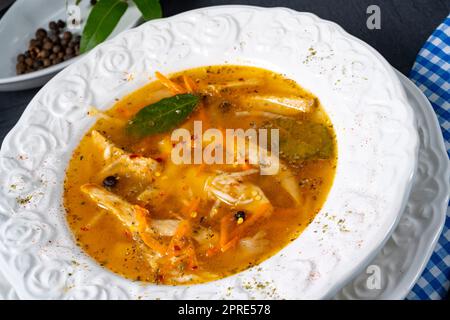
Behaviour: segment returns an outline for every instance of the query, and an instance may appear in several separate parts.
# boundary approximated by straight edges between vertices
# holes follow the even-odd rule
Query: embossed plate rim
[[[43,92],[48,91],[51,86],[55,86],[54,90],[58,89],[58,81],[64,82],[64,77],[77,75],[84,70],[75,69],[77,66],[81,68],[86,67],[90,62],[94,63],[97,54],[100,58],[106,54],[102,50],[107,50],[110,47],[118,46],[120,41],[132,41],[131,36],[134,33],[135,37],[140,31],[142,36],[143,32],[159,25],[161,27],[166,24],[171,24],[169,29],[173,32],[174,24],[186,18],[183,22],[188,23],[190,18],[199,20],[196,23],[207,23],[208,19],[212,20],[226,17],[228,18],[227,23],[237,23],[239,25],[236,27],[238,30],[236,37],[249,41],[253,39],[245,37],[251,34],[251,22],[246,22],[247,24],[240,24],[241,22],[236,20],[237,18],[234,16],[230,19],[230,12],[233,12],[234,15],[251,12],[255,16],[260,16],[260,19],[266,14],[271,16],[274,20],[270,22],[280,23],[280,21],[275,21],[275,15],[286,15],[296,21],[289,21],[297,27],[299,24],[302,27],[312,26],[313,27],[319,29],[317,39],[316,40],[322,40],[320,37],[324,37],[320,32],[324,33],[326,36],[330,36],[332,40],[342,40],[342,43],[334,42],[333,45],[339,48],[346,48],[346,53],[354,51],[349,50],[359,50],[368,56],[360,55],[360,59],[366,58],[370,60],[361,62],[359,60],[355,62],[360,62],[364,68],[364,62],[374,69],[370,69],[370,74],[365,74],[363,69],[360,75],[356,73],[357,79],[354,79],[346,86],[352,89],[345,93],[348,98],[351,95],[356,93],[360,94],[358,97],[361,98],[361,93],[363,92],[370,95],[372,91],[367,91],[367,86],[374,85],[372,82],[381,81],[383,89],[386,89],[386,94],[394,95],[385,106],[390,106],[396,102],[397,109],[389,109],[393,120],[397,121],[400,119],[404,122],[385,127],[394,130],[394,133],[399,133],[398,140],[405,137],[400,134],[407,132],[408,145],[403,141],[404,144],[401,151],[407,153],[407,161],[403,158],[402,166],[407,169],[400,170],[399,164],[395,164],[397,167],[388,177],[385,169],[393,169],[394,164],[389,164],[386,160],[388,156],[400,156],[400,154],[395,154],[398,150],[387,149],[392,152],[385,154],[383,152],[376,153],[372,143],[372,149],[369,150],[381,158],[372,159],[374,167],[377,163],[376,160],[385,165],[375,169],[375,167],[372,168],[376,173],[377,171],[382,172],[384,176],[397,180],[394,180],[396,187],[400,188],[400,191],[397,190],[399,196],[400,193],[402,195],[401,200],[390,198],[389,203],[395,206],[395,211],[392,208],[384,208],[385,212],[390,212],[389,217],[380,222],[377,229],[379,232],[376,235],[370,234],[373,237],[369,239],[374,240],[377,245],[368,247],[367,243],[358,243],[356,242],[358,235],[356,231],[362,232],[362,226],[369,227],[369,222],[359,222],[355,219],[367,219],[366,215],[376,217],[380,212],[382,204],[386,199],[372,198],[369,205],[367,195],[362,199],[357,199],[363,203],[357,203],[354,197],[351,199],[343,199],[340,204],[342,209],[347,205],[345,202],[347,200],[349,201],[348,206],[357,211],[352,213],[351,211],[350,224],[361,227],[350,233],[349,238],[345,238],[342,232],[338,230],[332,230],[333,237],[341,240],[341,247],[335,248],[331,244],[326,242],[329,241],[330,235],[322,239],[326,250],[328,245],[328,252],[321,252],[320,250],[312,253],[307,251],[310,250],[308,245],[318,246],[318,243],[311,240],[319,236],[315,236],[313,233],[315,229],[317,231],[323,221],[325,213],[329,209],[328,206],[334,207],[330,205],[332,196],[334,200],[336,198],[335,192],[344,192],[335,187],[337,185],[341,187],[346,185],[340,180],[350,178],[348,168],[346,175],[342,176],[339,170],[343,165],[348,165],[348,160],[345,161],[341,159],[338,165],[338,172],[334,186],[331,191],[324,208],[312,224],[310,225],[300,237],[303,241],[296,240],[278,254],[258,266],[258,269],[263,269],[265,272],[256,273],[255,270],[248,270],[240,274],[208,284],[173,289],[161,286],[157,288],[165,291],[166,295],[170,290],[172,297],[183,297],[185,293],[189,297],[195,296],[195,293],[210,294],[209,290],[212,288],[220,287],[221,285],[232,284],[232,281],[235,281],[232,287],[240,292],[232,292],[233,297],[242,296],[245,294],[247,297],[251,297],[250,294],[259,294],[258,292],[250,292],[245,291],[243,285],[245,284],[241,282],[251,276],[258,276],[261,274],[275,283],[275,289],[283,289],[284,291],[279,297],[326,297],[332,294],[347,281],[348,281],[358,267],[361,268],[366,264],[366,260],[370,260],[375,255],[376,251],[380,249],[381,244],[388,239],[388,236],[393,229],[405,204],[405,199],[408,192],[408,188],[411,188],[411,180],[417,160],[417,151],[418,151],[417,136],[413,120],[414,117],[411,108],[408,105],[403,88],[390,67],[391,66],[372,48],[347,33],[340,27],[334,23],[320,19],[312,14],[301,13],[283,8],[272,8],[268,9],[248,6],[221,6],[194,10],[174,17],[151,22],[127,32],[99,46],[74,65],[68,68],[59,74],[38,93],[27,108],[29,110],[33,108],[37,110],[37,104],[44,95]],[[300,68],[307,75],[300,79],[298,76],[291,76],[307,89],[310,89],[319,96],[323,103],[331,97],[339,99],[333,103],[335,110],[337,106],[342,106],[343,102],[339,100],[345,94],[338,94],[334,92],[330,92],[331,88],[321,82],[314,83],[313,78],[321,76],[323,79],[326,79],[331,83],[333,79],[324,78],[323,74],[310,71],[306,66],[298,66],[298,70],[290,70],[292,67],[287,61],[280,61],[278,58],[276,68],[281,68],[282,65],[285,65],[284,70],[289,76],[291,73],[300,72]],[[245,50],[248,50],[247,43],[244,42],[243,47],[239,48],[242,43],[237,43],[238,38],[224,45],[230,45],[227,49],[228,51],[221,51],[220,59],[216,57],[215,63],[225,63],[225,60],[230,63],[242,62],[242,64],[256,65],[262,66],[258,58],[264,61],[264,57],[268,59],[265,55],[264,46],[260,51],[253,52],[255,48],[250,47],[252,49],[252,58],[246,58],[251,61],[245,61]],[[360,138],[363,137],[363,133],[360,133],[361,137],[344,133],[345,128],[339,128],[340,122],[333,117],[344,117],[344,111],[348,111],[348,109],[339,109],[339,111],[326,108],[331,117],[337,129],[339,147],[341,151],[344,148],[356,147],[360,149],[355,149],[360,152],[365,148],[359,144],[358,137]],[[210,45],[205,52],[198,53],[200,51],[205,48],[201,46],[203,43],[196,43],[196,33],[188,35],[186,42],[190,41],[191,49],[196,50],[198,55],[202,54],[201,58],[204,58],[206,61],[199,62],[200,56],[194,56],[193,60],[183,57],[183,62],[178,65],[175,62],[172,71],[176,71],[176,68],[182,69],[181,67],[187,68],[192,66],[189,63],[202,65],[212,64],[211,59],[208,54],[215,51],[217,48]],[[293,259],[296,253],[293,251],[301,248],[302,251],[300,255],[303,259],[291,260],[297,263],[295,271],[296,275],[294,279],[297,279],[297,273],[301,270],[301,266],[308,269],[304,269],[305,272],[309,271],[306,278],[302,279],[302,282],[299,287],[304,289],[301,291],[304,295],[299,295],[299,289],[296,289],[297,283],[283,283],[289,277],[283,272],[277,270],[285,270],[287,268],[286,259],[289,257]],[[352,266],[344,268],[340,262],[341,255],[335,256],[336,251],[352,250],[347,246],[344,248],[343,244],[351,244],[354,246],[360,245],[360,248],[370,249],[369,253],[363,253],[364,259],[360,259],[357,266],[353,264]],[[330,258],[336,259],[327,262],[327,265],[331,265],[332,261],[336,264],[330,267],[333,272],[338,272],[340,270],[341,273],[339,279],[332,279],[330,276],[325,277],[316,272],[316,269],[323,272],[327,270],[324,268],[324,261],[326,254]],[[341,51],[333,52],[334,47],[326,46],[323,48],[318,46],[322,44],[320,41],[318,42],[313,39],[311,45],[317,45],[316,49],[319,49],[319,58],[322,53],[332,61],[336,54],[339,57],[342,54]],[[131,289],[131,283],[128,281],[126,282],[116,276],[115,278],[112,274],[104,270],[99,271],[99,267],[91,264],[88,268],[96,269],[101,275],[110,280],[114,279],[115,283],[121,282],[127,289]],[[350,76],[355,76],[352,72],[351,75],[345,73],[346,67],[351,67],[355,61],[347,61],[341,57],[341,60],[337,60],[343,64],[342,74],[337,74],[344,77],[343,80],[350,80]],[[5,139],[1,149],[3,154],[6,153],[5,141],[9,141],[17,129],[13,129]],[[372,177],[366,169],[361,167],[355,171],[359,174],[366,174]],[[205,32],[218,25],[218,21],[213,22],[205,27]],[[104,284],[100,284],[94,288],[103,290],[102,293],[108,294]],[[25,115],[32,112],[25,112],[19,121],[19,127],[25,123]],[[213,296],[226,297],[224,292],[217,292],[211,293]],[[256,33],[254,29],[252,36],[260,34],[262,31],[259,23]],[[320,62],[319,60],[313,62],[318,64],[314,65],[312,67],[320,66],[325,67],[325,62]],[[338,81],[334,82],[335,90],[343,90]],[[292,47],[293,50],[300,50],[298,46],[304,45],[303,41],[295,44],[297,47]],[[236,59],[236,55],[233,50],[243,50],[238,56],[240,58]],[[364,74],[370,78],[366,78],[367,81],[371,78],[373,81],[367,84],[364,81]],[[360,100],[361,104],[369,99],[366,95]],[[339,153],[341,158],[345,158],[346,154],[350,152]],[[366,114],[369,110],[366,107],[363,113],[359,110],[359,114]],[[369,183],[370,186],[377,186],[374,182],[364,180]],[[380,194],[380,191],[371,191],[375,196]],[[400,112],[395,118],[391,111]],[[291,63],[298,63],[296,59],[289,60]],[[351,190],[347,185],[347,191],[355,192],[355,189]],[[370,226],[377,225],[376,222],[370,222]],[[110,289],[112,294],[121,294]],[[344,141],[343,138],[350,139],[350,143]],[[371,205],[378,206],[380,209],[376,210]],[[105,100],[98,107],[104,107]],[[396,175],[399,171],[402,176],[399,178]],[[288,57],[292,59],[297,58],[297,55]],[[146,288],[156,288],[157,287],[148,285]],[[206,38],[206,40],[214,41],[214,38]],[[107,82],[101,85],[105,86],[112,83]],[[323,91],[328,93],[328,96],[320,93]],[[47,107],[55,108],[55,105],[47,105]],[[364,233],[365,239],[367,240],[369,235]],[[42,257],[40,256],[38,261],[42,263]],[[329,75],[336,75],[329,70]],[[359,159],[359,164],[364,162],[362,159]],[[264,33],[265,40],[269,35]],[[93,85],[92,80],[90,79],[90,87]],[[68,142],[69,145],[73,144],[74,141]],[[281,51],[279,54],[288,54]],[[197,25],[195,23],[192,26],[195,28]],[[375,178],[380,178],[380,173]],[[281,40],[275,37],[275,41]],[[319,290],[321,284],[323,290]],[[362,210],[363,212],[358,213],[358,210]],[[320,30],[323,27],[326,31]],[[411,158],[415,163],[411,163]],[[67,226],[63,228],[67,231]],[[313,254],[308,258],[308,254]],[[344,255],[344,259],[349,257]],[[311,79],[308,78],[311,73]],[[83,126],[88,127],[86,123]],[[385,198],[387,194],[383,193]],[[277,261],[282,264],[276,264]],[[327,288],[330,291],[325,292]],[[313,23],[308,25],[307,22]],[[231,47],[234,43],[235,47]],[[273,55],[271,59],[275,59]],[[161,71],[166,72],[167,69]],[[377,118],[379,121],[381,116]],[[351,129],[350,125],[347,129]],[[338,206],[334,202],[333,205]],[[57,216],[60,220],[61,216]],[[377,89],[380,87],[374,86]],[[78,108],[81,102],[77,105]],[[61,106],[56,104],[56,107]],[[348,118],[345,121],[350,121]],[[356,185],[356,182],[351,182]],[[333,288],[330,290],[330,285]],[[184,36],[181,34],[182,39]],[[144,55],[149,53],[145,52]],[[276,69],[270,68],[275,71]],[[253,15],[250,20],[253,19]],[[263,43],[257,43],[263,45]],[[162,56],[158,56],[160,59]],[[241,59],[244,56],[244,60]],[[387,88],[389,82],[389,88]],[[357,87],[357,84],[361,87]],[[127,90],[122,87],[123,90]],[[384,100],[385,96],[382,96]],[[78,122],[76,125],[80,125]],[[352,157],[355,157],[354,153]],[[381,185],[377,184],[381,188]],[[60,190],[56,192],[60,193]],[[292,273],[290,276],[294,276]],[[265,293],[261,293],[263,296]],[[265,63],[270,63],[271,61]],[[136,82],[134,85],[136,87]],[[391,166],[388,168],[386,166]],[[183,27],[186,27],[186,24]]]
[[[404,299],[410,291],[413,286],[422,273],[431,254],[438,240],[444,225],[446,216],[446,206],[445,199],[443,199],[441,207],[439,211],[434,211],[433,217],[437,217],[441,220],[438,223],[437,228],[434,228],[430,233],[420,233],[417,235],[421,238],[427,237],[428,246],[428,254],[420,256],[415,256],[414,262],[410,264],[414,274],[413,279],[408,280],[406,285],[398,287],[396,290],[387,292],[387,294],[382,296],[382,298],[393,299]],[[421,105],[424,109],[424,113],[429,118],[433,118],[433,128],[437,133],[440,128],[433,110],[429,102],[424,96],[422,92],[408,79],[404,75],[397,71],[397,73],[404,86],[406,91],[415,92],[412,96],[416,99],[416,102],[411,102],[411,104]],[[2,275],[0,270],[0,297],[7,299],[17,299],[17,295],[13,290],[6,278]],[[431,142],[437,144],[442,150],[442,155],[445,160],[448,160],[443,142],[442,134],[439,139],[431,139]],[[350,298],[368,298],[366,297],[354,297],[356,296],[347,297],[343,295],[341,290],[337,298],[341,299]],[[405,272],[400,275],[405,278],[409,272]],[[410,197],[408,203],[416,201]],[[417,182],[417,176],[414,180],[413,187]],[[354,286],[353,282],[351,282],[346,286]],[[400,280],[403,278],[395,277],[394,280]],[[447,172],[450,170],[447,165]],[[424,261],[418,263],[417,260]],[[389,242],[385,245],[388,246]],[[419,97],[421,98],[419,102]]]

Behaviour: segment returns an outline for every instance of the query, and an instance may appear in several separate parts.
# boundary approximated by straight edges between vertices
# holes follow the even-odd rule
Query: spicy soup
[[[296,238],[313,219],[321,208],[331,187],[337,162],[337,150],[335,136],[331,122],[316,97],[282,75],[258,68],[239,66],[212,66],[183,71],[168,78],[157,72],[157,80],[121,99],[106,113],[93,109],[89,113],[98,118],[95,124],[83,138],[74,152],[66,173],[64,199],[68,222],[78,244],[101,265],[130,279],[161,284],[192,284],[219,279],[246,269],[270,257]],[[261,167],[245,158],[243,163],[223,164],[174,164],[171,155],[178,142],[170,140],[174,128],[184,128],[193,133],[194,121],[201,121],[203,130],[210,128],[224,129],[279,129],[279,156],[279,171],[273,175],[260,175]]]

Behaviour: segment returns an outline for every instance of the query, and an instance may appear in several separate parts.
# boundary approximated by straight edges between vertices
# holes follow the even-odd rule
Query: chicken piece
[[[253,202],[257,203],[256,205],[264,203],[270,203],[269,201],[261,189],[257,186],[248,182],[243,182],[242,176],[236,175],[232,173],[222,173],[208,180],[204,189],[209,193],[210,198],[217,199],[230,206],[248,208]]]
[[[265,231],[259,231],[254,235],[250,237],[246,237],[241,239],[239,242],[239,247],[243,250],[244,250],[246,254],[251,255],[255,255],[264,252],[268,246],[269,245],[269,241],[270,240],[266,239],[266,235]]]
[[[84,193],[100,207],[117,217],[120,222],[132,232],[133,237],[138,243],[143,255],[147,260],[152,268],[156,269],[160,266],[161,262],[171,271],[180,261],[186,262],[190,269],[195,270],[198,266],[192,241],[192,233],[189,220],[182,220],[168,219],[164,220],[152,219],[148,219],[148,211],[140,206],[131,204],[120,197],[112,193],[105,189],[94,184],[86,184],[81,187],[81,191]],[[162,237],[172,237],[168,246],[162,244],[159,239]]]
[[[249,182],[244,182],[241,177],[235,173],[223,173],[207,181],[205,188],[211,198],[216,199],[230,206],[240,210],[244,210],[248,215],[248,219],[242,220],[240,224],[237,223],[234,215],[228,214],[221,219],[220,242],[218,249],[223,252],[234,246],[241,237],[248,232],[250,227],[260,220],[266,218],[271,215],[273,211],[273,207],[263,191],[257,186]]]
[[[162,236],[156,233],[157,228],[161,229],[162,229],[162,221],[155,220],[150,224],[147,219],[149,214],[147,210],[137,205],[131,204],[119,196],[114,194],[103,188],[94,184],[86,184],[81,187],[81,191],[84,193],[100,207],[117,217],[120,222],[131,231],[134,239],[139,241],[141,240],[150,248],[164,256],[166,249],[154,238]],[[164,230],[166,234],[171,232]],[[152,228],[154,225],[156,228]]]
[[[145,206],[150,204],[155,207],[163,203],[166,199],[169,194],[168,192],[163,192],[160,188],[156,186],[156,182],[154,182],[153,185],[147,186],[145,190],[140,193],[137,197],[137,200]]]
[[[150,230],[147,229],[147,231],[155,233],[160,236],[164,236],[171,237],[176,233],[177,228],[178,228],[181,221],[182,220],[172,219],[152,219],[149,223],[149,228]]]
[[[278,114],[274,112],[264,111],[259,111],[254,110],[250,111],[237,111],[233,114],[238,117],[263,117],[272,119],[285,118],[285,116]]]
[[[301,202],[300,198],[301,192],[300,194],[300,189],[296,180],[292,173],[288,168],[287,166],[283,165],[282,165],[280,170],[277,176],[276,175],[276,180],[280,183],[281,187],[286,190],[295,202],[297,205]]]
[[[287,166],[282,163],[278,156],[272,152],[269,152],[259,147],[256,143],[249,141],[243,137],[237,137],[237,143],[245,146],[245,150],[236,150],[240,152],[238,155],[235,149],[235,157],[243,159],[247,162],[258,166],[261,174],[275,176],[276,179],[280,184],[289,194],[297,205],[300,203],[300,189],[297,184],[294,176]],[[264,154],[260,152],[265,151]]]
[[[263,80],[258,78],[250,78],[248,79],[244,79],[240,81],[229,81],[225,83],[221,84],[211,84],[207,86],[207,93],[210,92],[217,94],[226,89],[236,89],[244,87],[253,86],[257,86],[262,84]]]
[[[97,131],[93,130],[91,134],[92,140],[96,146],[100,148],[106,165],[102,171],[102,175],[112,171],[116,173],[131,173],[141,177],[150,175],[160,169],[160,165],[157,161],[150,158],[128,153],[114,145],[114,144]]]
[[[132,231],[137,231],[135,230],[136,224],[136,214],[135,207],[131,204],[120,197],[112,193],[101,187],[94,184],[86,184],[81,187],[81,191],[88,196],[92,200],[100,207],[108,212],[112,214],[120,220],[122,224],[128,228]]]
[[[303,113],[311,112],[315,104],[315,98],[304,98],[295,96],[289,97],[282,97],[270,95],[245,95],[240,99],[241,105],[245,106],[250,112],[255,111],[261,111],[274,113],[279,114],[285,116],[291,116]]]
[[[198,251],[200,252],[204,252],[217,244],[219,240],[219,236],[217,232],[213,229],[211,227],[205,228],[207,227],[198,226],[193,232],[192,236],[194,240],[198,243]]]

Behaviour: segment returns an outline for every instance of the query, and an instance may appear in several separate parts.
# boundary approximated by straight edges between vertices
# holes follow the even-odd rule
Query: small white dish
[[[18,123],[6,137],[0,151],[0,269],[7,275],[20,298],[72,298],[95,299],[105,298],[218,299],[276,299],[314,299],[331,297],[366,266],[375,257],[394,229],[406,204],[417,162],[418,138],[414,115],[401,84],[391,66],[371,47],[347,33],[337,25],[312,15],[282,8],[262,8],[246,6],[218,6],[191,11],[169,18],[153,21],[125,32],[97,47],[53,78],[32,100]],[[132,282],[102,268],[77,247],[67,226],[61,201],[65,168],[73,150],[94,121],[86,116],[89,106],[93,105],[103,110],[111,107],[114,101],[147,83],[156,70],[167,74],[194,67],[219,64],[237,64],[263,67],[286,75],[319,97],[334,126],[337,137],[339,160],[333,186],[323,207],[314,220],[299,237],[274,256],[255,267],[218,281],[190,286],[162,286]]]
[[[48,30],[48,23],[53,20],[61,19],[65,22],[67,18],[66,9],[66,1],[28,0],[17,0],[8,10],[0,20],[0,43],[5,44],[0,51],[0,91],[12,91],[21,90],[38,87],[43,85],[57,73],[64,68],[78,60],[80,56],[71,59],[41,70],[26,74],[20,75],[16,75],[16,63],[17,55],[24,52],[28,47],[29,40],[34,38],[34,34],[37,29],[42,27]],[[137,25],[141,16],[140,12],[134,4],[130,1],[128,9],[111,35],[110,38],[127,29],[129,29]],[[81,15],[82,27],[83,27],[91,8],[88,1],[81,1],[79,5]],[[81,29],[75,32],[81,32]]]

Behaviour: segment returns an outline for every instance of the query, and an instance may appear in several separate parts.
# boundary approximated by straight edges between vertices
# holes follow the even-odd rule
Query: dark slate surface
[[[233,4],[246,4],[270,7],[281,6],[314,13],[321,17],[338,23],[350,33],[372,45],[395,67],[407,75],[412,66],[416,55],[428,37],[450,12],[450,0],[280,0],[248,1],[218,0],[214,1],[202,0],[161,0],[165,17],[192,9],[214,5]],[[0,92],[0,141],[2,141],[7,132],[12,128],[19,118],[23,111],[38,89],[16,92]],[[381,10],[381,30],[368,30],[366,26],[366,10],[368,6],[373,4],[380,6]],[[5,12],[1,11],[0,16]]]

